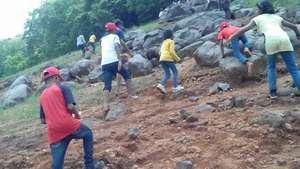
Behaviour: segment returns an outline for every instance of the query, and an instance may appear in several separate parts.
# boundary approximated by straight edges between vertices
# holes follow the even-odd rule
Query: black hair
[[[163,38],[164,40],[169,39],[173,39],[173,32],[170,30],[166,30],[163,35]]]
[[[119,20],[115,22],[115,25],[118,26],[122,25],[122,22]]]
[[[260,0],[256,5],[260,11],[260,14],[274,14],[275,12],[273,5],[269,0]]]

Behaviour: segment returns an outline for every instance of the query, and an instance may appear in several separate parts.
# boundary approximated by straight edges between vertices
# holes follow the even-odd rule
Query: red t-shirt
[[[52,85],[43,91],[42,95],[40,97],[41,113],[41,117],[45,118],[47,126],[48,132],[48,140],[49,144],[57,143],[58,142],[67,136],[71,134],[80,128],[80,120],[78,119],[73,118],[71,113],[67,108],[67,104],[73,104],[69,102],[74,102],[72,94],[70,90],[65,86]]]
[[[225,28],[221,31],[219,32],[218,36],[218,40],[222,40],[227,39],[232,35],[241,29],[239,28],[241,27],[237,27],[231,26],[226,28]]]

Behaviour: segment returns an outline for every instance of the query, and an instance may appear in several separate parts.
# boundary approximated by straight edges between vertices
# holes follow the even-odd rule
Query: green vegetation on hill
[[[272,1],[275,6],[281,6],[291,8],[295,7],[295,5],[300,4],[300,1],[296,0],[269,0]],[[251,6],[251,7],[255,6],[258,1],[259,0],[246,0],[247,5]]]

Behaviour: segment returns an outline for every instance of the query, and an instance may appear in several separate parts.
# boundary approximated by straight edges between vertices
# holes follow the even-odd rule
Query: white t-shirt
[[[101,65],[104,65],[116,62],[118,62],[117,50],[116,52],[115,47],[115,45],[120,44],[120,40],[118,36],[115,34],[111,34],[104,36],[101,40],[101,46],[102,58]]]
[[[85,39],[83,35],[79,35],[77,38],[77,47],[86,43]]]

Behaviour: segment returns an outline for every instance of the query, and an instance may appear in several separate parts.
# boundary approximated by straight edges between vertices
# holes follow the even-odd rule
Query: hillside
[[[268,95],[268,86],[265,69],[263,53],[261,37],[254,32],[248,34],[256,66],[263,70],[257,70],[257,76],[252,79],[241,79],[231,74],[220,65],[224,62],[234,66],[236,62],[229,51],[226,58],[219,58],[215,37],[219,21],[224,19],[224,12],[214,11],[203,11],[201,4],[197,12],[190,14],[184,5],[181,9],[185,12],[177,20],[154,22],[138,30],[131,30],[128,34],[129,38],[128,45],[135,55],[130,61],[134,66],[133,60],[138,58],[139,54],[150,56],[156,55],[156,51],[161,41],[160,35],[163,30],[169,28],[175,31],[175,38],[178,43],[178,52],[183,58],[183,63],[177,65],[179,70],[181,83],[186,89],[182,92],[162,95],[155,88],[162,75],[160,68],[155,65],[156,58],[142,58],[137,63],[144,66],[142,70],[132,69],[137,75],[133,80],[134,92],[140,97],[135,100],[128,100],[124,85],[120,96],[116,96],[114,90],[111,114],[122,114],[109,121],[104,120],[104,116],[102,104],[102,92],[103,84],[100,80],[91,83],[89,75],[99,67],[99,52],[89,60],[84,62],[92,65],[94,69],[81,76],[79,80],[68,76],[70,84],[82,114],[82,121],[93,129],[94,137],[94,159],[108,162],[106,168],[113,169],[174,169],[178,162],[184,160],[191,161],[194,169],[300,169],[299,135],[300,129],[300,95],[292,89],[292,81],[284,64],[280,62],[277,66],[279,93],[281,97],[277,100],[269,100]],[[39,119],[38,90],[40,86],[40,73],[43,68],[50,65],[54,65],[71,72],[73,67],[82,60],[77,51],[31,68],[12,76],[2,79],[0,83],[2,96],[9,90],[4,84],[10,84],[21,75],[30,76],[32,80],[31,93],[24,101],[13,106],[0,110],[0,169],[41,169],[50,168],[51,159],[45,126],[41,125]],[[80,141],[74,140],[69,146],[65,161],[65,169],[76,169],[83,168],[83,158],[82,145]],[[247,9],[243,7],[235,12],[241,16],[231,23],[235,24],[241,24],[253,16],[253,9]],[[216,82],[231,86],[223,91],[219,87],[215,92],[210,91]],[[136,138],[132,139],[128,131],[133,128],[137,128],[139,132]],[[297,56],[300,56],[300,50],[293,34],[289,34],[297,50]],[[243,76],[243,65],[237,64],[237,73]],[[203,61],[204,56],[212,59],[213,64]],[[281,10],[278,14],[290,16],[288,12]],[[149,72],[147,66],[149,62],[152,66]],[[171,9],[180,9],[177,5]],[[297,20],[296,15],[292,19]],[[167,86],[171,89],[171,83]]]

